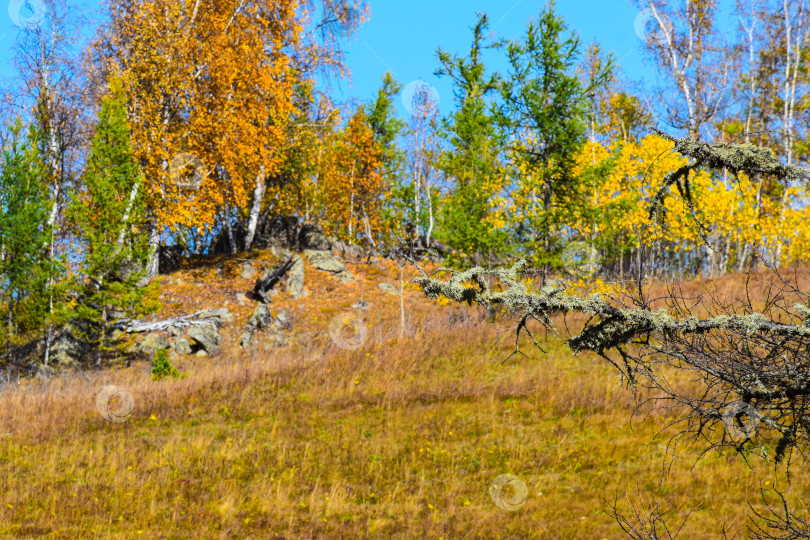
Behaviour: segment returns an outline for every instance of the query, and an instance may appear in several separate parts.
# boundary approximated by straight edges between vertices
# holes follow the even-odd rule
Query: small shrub
[[[171,376],[176,378],[180,376],[179,372],[171,363],[168,357],[168,353],[166,349],[158,349],[152,361],[152,376],[154,380],[159,380],[167,376]]]

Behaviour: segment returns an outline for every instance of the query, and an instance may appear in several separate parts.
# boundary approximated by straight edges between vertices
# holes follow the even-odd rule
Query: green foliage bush
[[[168,357],[168,353],[166,349],[158,349],[152,361],[152,378],[155,380],[160,380],[168,376],[176,378],[180,377],[179,371],[171,363]]]

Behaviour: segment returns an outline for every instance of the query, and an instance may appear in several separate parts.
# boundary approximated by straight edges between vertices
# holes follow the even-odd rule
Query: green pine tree
[[[504,44],[510,68],[502,86],[501,123],[513,135],[510,146],[516,153],[516,170],[533,172],[516,180],[521,184],[515,187],[521,194],[515,226],[526,242],[529,254],[535,263],[543,266],[544,278],[549,265],[557,264],[565,239],[559,224],[563,222],[562,215],[582,206],[583,185],[573,172],[576,158],[585,143],[591,88],[606,83],[613,69],[612,60],[591,77],[586,87],[574,71],[582,49],[576,33],[566,36],[567,24],[554,11],[555,1],[551,0],[536,23],[530,22],[523,38]]]
[[[30,127],[25,135],[22,121],[18,118],[10,128],[10,137],[3,152],[0,167],[0,313],[3,319],[0,332],[0,343],[8,347],[37,336],[47,323],[49,308],[48,280],[55,270],[47,247],[52,234],[46,223],[51,207],[45,168],[37,145],[38,135],[36,129]]]
[[[436,71],[437,77],[449,76],[453,83],[457,111],[442,121],[442,129],[447,147],[440,161],[440,167],[452,184],[452,190],[442,207],[438,239],[460,251],[467,262],[478,262],[484,259],[492,260],[504,252],[507,235],[503,229],[494,226],[492,218],[492,199],[501,190],[503,173],[501,159],[503,145],[490,98],[499,88],[498,74],[488,75],[482,58],[484,35],[489,25],[487,15],[481,15],[473,30],[474,38],[468,57],[453,56],[440,49],[437,54],[443,67]]]
[[[83,188],[71,204],[69,215],[84,248],[79,278],[80,300],[76,308],[77,317],[92,324],[88,326],[93,329],[86,337],[102,351],[118,345],[109,339],[115,323],[122,319],[136,317],[156,310],[156,286],[141,287],[149,252],[146,204],[143,196],[141,173],[132,151],[129,126],[126,115],[126,99],[120,87],[113,81],[99,113],[98,122],[83,177]]]
[[[365,106],[365,110],[368,124],[375,135],[375,139],[382,150],[382,159],[386,184],[390,187],[382,212],[386,230],[398,231],[400,237],[404,237],[404,224],[408,221],[409,207],[412,197],[412,186],[403,176],[404,153],[399,143],[406,123],[396,116],[395,98],[401,93],[402,85],[389,73],[385,73],[375,99]],[[389,243],[396,245],[401,243],[402,238],[388,238]]]

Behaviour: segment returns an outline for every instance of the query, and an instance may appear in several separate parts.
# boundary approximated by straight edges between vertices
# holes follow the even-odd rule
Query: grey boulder
[[[251,279],[256,275],[256,271],[254,266],[250,262],[246,262],[242,265],[241,278],[244,279]]]
[[[278,343],[283,341],[282,332],[291,328],[292,324],[288,315],[285,311],[279,310],[274,315],[266,304],[260,304],[251,316],[241,338],[241,347],[246,347],[250,345],[257,330],[269,330],[273,339]]]
[[[171,348],[171,344],[167,338],[160,334],[149,334],[140,342],[136,346],[136,351],[150,357],[154,355],[158,350]]]
[[[174,348],[177,353],[183,355],[189,355],[192,353],[192,349],[191,344],[187,338],[180,337],[175,340],[174,344]]]
[[[222,336],[217,325],[211,321],[205,323],[193,325],[188,332],[188,337],[198,346],[208,354],[214,354],[218,351],[222,343]]]
[[[287,272],[285,284],[290,295],[295,299],[297,299],[304,296],[305,267],[303,259],[296,254],[293,259],[293,266]]]
[[[354,277],[347,269],[343,261],[339,258],[329,251],[325,251],[305,250],[304,254],[308,261],[315,269],[333,274],[343,282],[354,281]]]
[[[300,244],[303,249],[316,250],[329,250],[332,244],[330,240],[316,227],[312,225],[306,224],[301,227],[299,235]]]
[[[379,285],[378,283],[378,288],[387,294],[395,295],[399,295],[401,293],[400,292],[397,288],[390,284],[386,283],[380,283]]]

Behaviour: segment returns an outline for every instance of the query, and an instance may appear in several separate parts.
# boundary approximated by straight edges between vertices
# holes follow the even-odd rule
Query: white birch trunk
[[[428,174],[426,180],[426,194],[428,205],[428,216],[429,218],[428,229],[426,233],[426,247],[429,248],[431,241],[431,237],[434,226],[434,219],[432,197],[431,190],[430,174]]]
[[[131,216],[132,210],[139,191],[140,181],[139,179],[134,183],[130,193],[128,203],[122,218],[121,229],[116,241],[117,248],[115,253],[117,254],[119,250],[123,247],[125,236],[127,229],[127,225]]]
[[[250,250],[255,236],[260,214],[262,201],[265,191],[264,173],[265,169],[262,165],[256,179],[256,185],[254,191],[253,203],[251,208],[246,239],[245,240],[245,250]]]
[[[146,270],[146,277],[150,280],[157,277],[159,274],[159,254],[160,236],[157,224],[154,220],[151,220],[149,224],[149,255]]]

